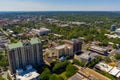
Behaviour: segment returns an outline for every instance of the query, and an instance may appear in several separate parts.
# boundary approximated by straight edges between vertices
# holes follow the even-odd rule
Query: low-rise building
[[[70,24],[77,25],[87,25],[89,23],[85,22],[73,22]]]
[[[118,78],[120,77],[120,69],[118,67],[114,67],[110,66],[109,65],[102,62],[101,62],[97,64],[96,64],[95,68],[100,70],[103,71],[107,72],[112,75]]]
[[[4,48],[9,42],[10,44],[10,40],[9,39],[5,37],[1,37],[0,40],[0,46]]]
[[[117,67],[114,67],[109,73],[113,75],[113,76],[117,76],[117,75],[120,71]]]
[[[114,31],[116,30],[116,25],[111,25],[111,30]]]
[[[1,31],[0,34],[1,37],[3,35]]]
[[[85,53],[84,53],[80,55],[76,55],[74,56],[75,58],[76,59],[82,62],[89,62],[94,59],[99,55],[95,54],[97,53],[87,52]]]
[[[98,53],[102,55],[108,55],[108,53],[107,49],[102,48],[97,46],[91,46],[89,49],[90,51]]]
[[[40,28],[40,30],[36,29],[32,29],[32,32],[38,35],[46,35],[52,32],[50,31],[52,30],[45,28]]]
[[[39,78],[40,74],[38,74],[36,70],[34,68],[33,69],[31,65],[27,65],[29,66],[26,66],[26,70],[21,69],[17,69],[16,72],[16,80],[40,80],[40,76]]]
[[[103,24],[105,22],[101,21],[95,21],[96,24]]]
[[[4,51],[1,47],[0,49],[0,53]]]
[[[15,32],[11,31],[13,30],[7,29],[7,31],[9,34],[13,34]]]
[[[118,34],[120,34],[120,28],[119,28],[114,31]]]
[[[111,35],[109,34],[105,34],[105,36],[107,36],[109,38],[120,38],[120,36],[116,34]]]
[[[113,67],[106,64],[102,62],[98,63],[100,64],[96,64],[95,68],[100,70],[103,71],[108,72],[112,70],[113,68]]]

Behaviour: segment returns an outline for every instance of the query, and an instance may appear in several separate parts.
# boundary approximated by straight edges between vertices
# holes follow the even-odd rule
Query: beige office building
[[[72,47],[70,47],[66,45],[61,45],[56,47],[55,46],[53,56],[55,56],[59,58],[59,57],[66,56],[73,56],[74,54],[73,55],[73,51]]]

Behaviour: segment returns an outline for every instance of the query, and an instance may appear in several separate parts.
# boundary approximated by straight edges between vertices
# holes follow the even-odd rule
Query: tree
[[[49,80],[49,78],[51,74],[50,70],[47,68],[46,67],[42,73],[41,72],[40,79],[43,80]]]
[[[66,76],[69,77],[73,75],[77,72],[78,68],[77,68],[71,64],[69,64],[66,68]]]
[[[104,60],[106,63],[110,63],[111,61],[112,60],[108,57],[105,57]]]
[[[56,80],[65,80],[61,77],[57,77],[59,78]]]
[[[53,68],[53,72],[58,73],[58,74],[64,72],[66,67],[67,66],[69,62],[65,61],[65,62],[56,63],[54,67]]]
[[[5,79],[1,76],[3,75],[0,75],[0,80],[4,80]]]
[[[79,66],[84,67],[85,65],[85,63],[83,62],[78,61],[80,60],[74,59],[73,58],[73,63]]]
[[[9,74],[7,74],[7,78],[8,80],[12,80]]]
[[[57,74],[52,74],[49,79],[50,80],[65,80],[63,78],[56,75]]]
[[[17,43],[17,40],[13,38],[10,39],[11,43]]]
[[[56,78],[58,78],[56,74],[52,74],[49,79],[50,80],[59,80]]]
[[[102,60],[102,58],[103,57],[99,56],[98,57],[87,64],[87,65],[89,68],[93,68],[96,64]]]
[[[114,43],[112,47],[115,49],[117,49],[119,47],[115,44]]]
[[[0,65],[3,69],[7,70],[8,62],[7,56],[3,55],[0,55]]]
[[[120,59],[120,55],[116,54],[115,53],[114,57],[117,61],[118,60]]]

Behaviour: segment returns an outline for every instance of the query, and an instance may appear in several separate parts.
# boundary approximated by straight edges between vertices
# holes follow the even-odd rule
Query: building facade
[[[37,39],[32,39],[28,42],[22,43],[24,42],[13,43],[15,44],[9,44],[8,47],[8,52],[7,50],[8,55],[9,65],[11,74],[12,74],[16,73],[16,69],[23,68],[23,70],[25,66],[30,65],[34,66],[43,64],[44,63],[43,61],[42,46],[41,42],[40,40],[36,38]]]
[[[62,41],[67,45],[72,47],[73,49],[73,53],[76,53],[81,52],[82,46],[82,40],[78,38],[78,39],[65,40]]]
[[[108,55],[108,53],[107,49],[102,48],[97,46],[91,46],[89,49],[90,51],[95,52],[102,55]]]
[[[50,31],[52,30],[45,28],[40,28],[40,30],[36,29],[32,29],[32,32],[38,35],[42,35],[40,36],[45,35],[46,35],[52,32]]]
[[[63,56],[73,56],[74,54],[73,55],[73,51],[72,47],[70,47],[65,45],[62,45],[58,46],[54,48],[54,52],[53,55],[56,55],[57,58],[59,58]]]

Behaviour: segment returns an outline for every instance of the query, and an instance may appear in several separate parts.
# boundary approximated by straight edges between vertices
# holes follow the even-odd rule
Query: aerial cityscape
[[[10,0],[4,0],[0,2],[0,80],[120,80],[120,9],[119,0],[99,0],[101,1],[95,0]]]

